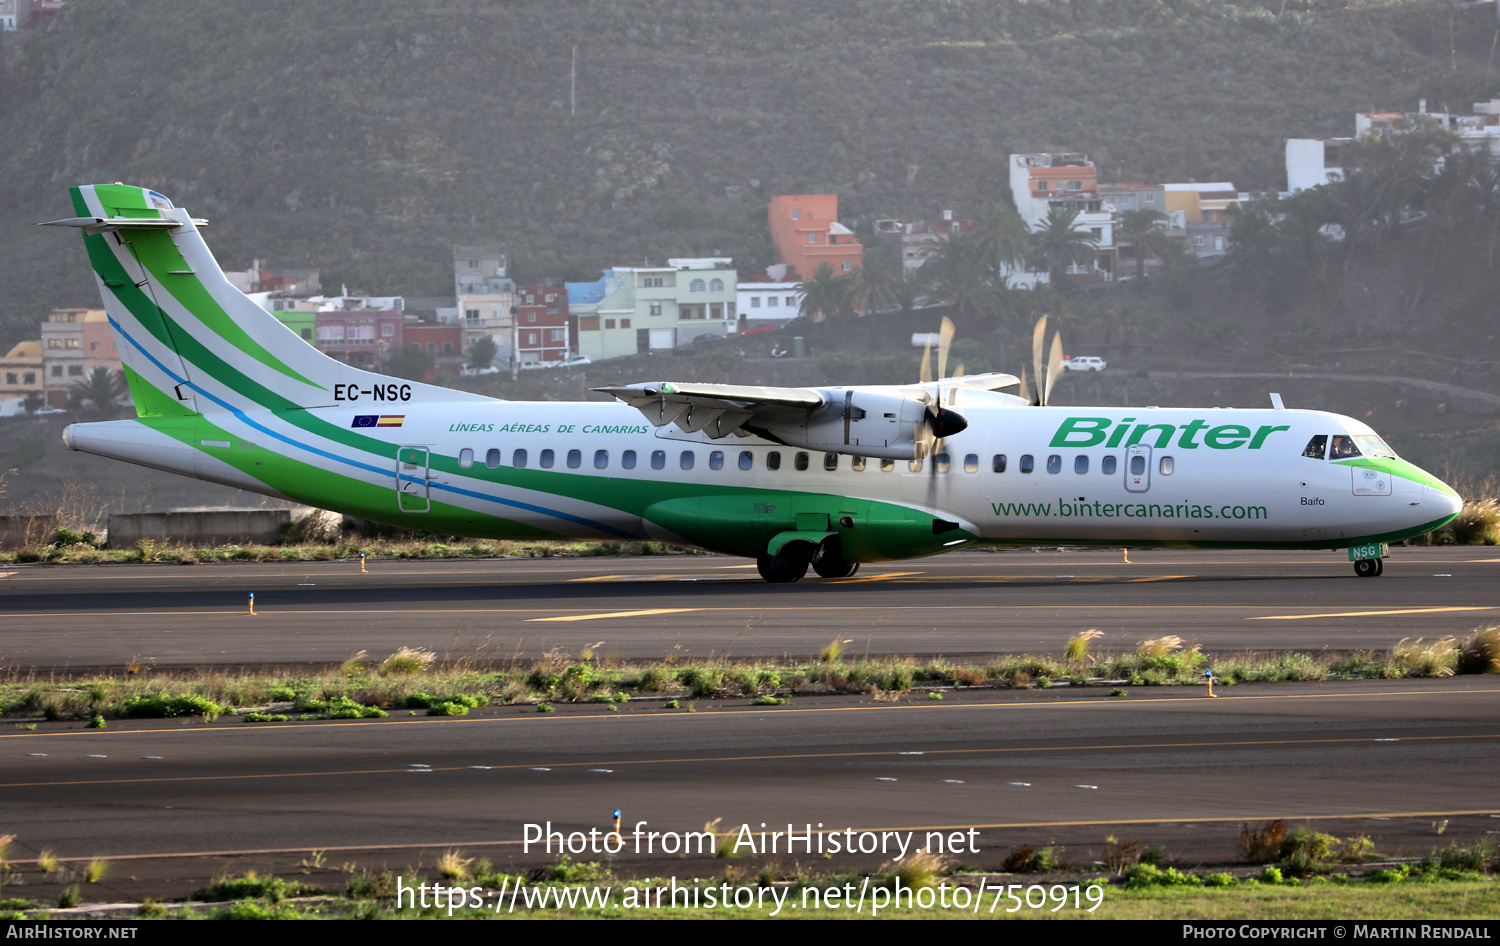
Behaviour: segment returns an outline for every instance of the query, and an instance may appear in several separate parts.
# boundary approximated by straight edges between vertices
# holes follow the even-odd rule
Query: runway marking
[[[863,583],[882,581],[903,577],[922,574],[921,572],[898,572],[894,573],[890,573],[843,579],[832,580],[827,583],[831,584],[840,584]]]
[[[1249,620],[1295,620],[1313,618],[1369,616],[1446,612],[1489,610],[1496,610],[1497,606],[1455,606],[1453,607],[1442,607],[1410,609],[1311,614],[1297,615],[1282,615],[1250,617]]]
[[[1277,746],[1309,747],[1371,743],[1371,738],[1363,737],[1205,742],[1166,741],[1155,743],[1097,744],[926,750],[927,755],[954,757],[966,756],[1071,753],[1098,751],[1135,751],[1155,749],[1188,749],[1203,750]],[[660,766],[678,764],[790,762],[869,758],[901,758],[901,753],[891,750],[862,750],[842,752],[741,755],[710,757],[702,756],[638,759],[612,759],[549,763],[549,769],[582,769],[587,773],[608,772],[610,766]],[[222,774],[166,777],[147,777],[0,783],[0,789],[131,784],[165,784],[219,781],[246,781],[276,779],[347,777],[365,775],[404,775],[413,770],[402,767],[368,769],[226,775]],[[1403,737],[1403,742],[1447,742],[1500,739],[1500,733],[1467,735]],[[533,762],[489,766],[490,771],[536,771],[538,766]],[[471,767],[467,764],[433,767],[422,771],[434,773],[466,771]]]
[[[592,576],[568,579],[568,581],[573,582],[604,581],[631,577],[626,575],[603,575],[599,576]]]
[[[1123,579],[1130,583],[1164,581],[1186,579],[1196,577],[1191,575],[1172,575],[1170,576],[1164,576],[1140,578],[1128,579]]]
[[[614,618],[646,616],[660,614],[689,612],[701,609],[689,608],[661,608],[653,609],[613,612],[594,614],[570,615],[527,619],[528,622],[567,622]]]

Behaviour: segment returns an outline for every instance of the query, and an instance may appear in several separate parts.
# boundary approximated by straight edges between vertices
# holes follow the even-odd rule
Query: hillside
[[[1004,196],[1004,154],[1051,147],[1090,152],[1106,180],[1232,180],[1246,188],[1281,187],[1283,138],[1350,133],[1355,109],[1413,107],[1418,96],[1463,107],[1500,91],[1500,77],[1487,68],[1496,25],[1491,7],[1457,10],[1437,0],[1071,0],[854,0],[809,6],[784,0],[620,0],[568,3],[425,0],[238,0],[205,6],[180,0],[72,0],[53,27],[7,47],[0,76],[0,169],[8,198],[0,209],[0,346],[27,335],[50,306],[89,304],[96,299],[78,240],[30,224],[70,214],[64,189],[75,182],[122,180],[151,185],[215,224],[207,236],[226,267],[243,267],[253,258],[323,269],[324,284],[416,296],[446,289],[452,244],[505,241],[522,279],[546,278],[629,260],[714,252],[734,255],[747,267],[768,262],[763,208],[772,193],[837,191],[846,221],[970,208]],[[577,47],[576,108],[570,107],[570,66]]]

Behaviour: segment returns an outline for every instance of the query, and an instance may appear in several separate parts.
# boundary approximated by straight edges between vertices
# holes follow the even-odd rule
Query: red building
[[[423,351],[433,358],[433,366],[424,376],[422,380],[430,382],[437,371],[444,371],[456,377],[461,374],[466,362],[463,347],[464,328],[461,324],[409,323],[404,327],[404,343],[408,349]]]
[[[403,345],[404,314],[399,310],[357,309],[359,310],[316,312],[316,347],[330,356],[360,367],[375,369],[395,350]]]
[[[567,293],[564,289],[532,285],[517,286],[515,312],[515,355],[517,363],[561,361],[568,356],[576,338],[576,325],[570,314]]]

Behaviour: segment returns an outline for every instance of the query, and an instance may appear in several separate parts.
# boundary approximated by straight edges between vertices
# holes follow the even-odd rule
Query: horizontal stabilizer
[[[87,233],[92,234],[125,230],[173,230],[183,226],[181,221],[171,218],[91,217],[66,218],[37,224],[41,226],[56,226],[82,229]],[[207,226],[208,220],[193,217],[192,222],[195,227]]]

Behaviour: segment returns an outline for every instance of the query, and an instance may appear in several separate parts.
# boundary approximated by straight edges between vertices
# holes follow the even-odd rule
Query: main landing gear
[[[774,555],[761,554],[757,559],[757,568],[763,579],[771,583],[790,583],[803,579],[810,565],[819,577],[833,579],[851,577],[859,570],[859,563],[845,560],[841,557],[837,536],[824,542],[815,549],[807,542],[791,542],[784,546]]]
[[[1362,577],[1379,577],[1383,572],[1383,559],[1376,558],[1374,559],[1361,559],[1354,562],[1353,567],[1357,576]]]

